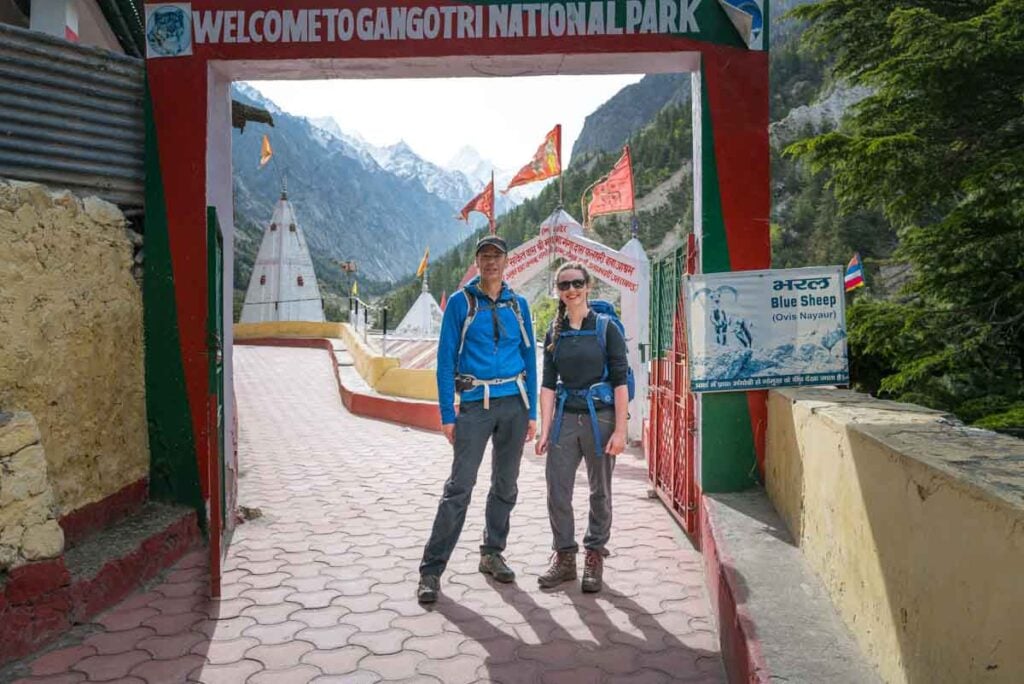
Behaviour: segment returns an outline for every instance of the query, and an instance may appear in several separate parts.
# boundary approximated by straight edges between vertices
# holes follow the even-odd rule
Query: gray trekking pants
[[[609,539],[612,520],[612,475],[616,457],[604,454],[604,448],[614,430],[615,422],[614,409],[602,409],[597,412],[601,443],[595,447],[590,414],[563,413],[558,443],[550,445],[546,463],[547,499],[549,518],[553,536],[553,550],[575,553],[578,549],[575,537],[572,501],[576,472],[582,459],[586,465],[590,494],[589,525],[582,542],[585,548],[603,552]]]
[[[443,573],[459,538],[488,440],[492,442],[491,484],[486,503],[483,542],[480,548],[482,553],[500,553],[504,550],[509,530],[510,515],[518,496],[517,483],[529,416],[520,395],[490,399],[490,409],[484,410],[482,401],[462,403],[455,425],[454,457],[450,476],[446,482],[430,536],[425,548],[420,568],[420,574],[439,576]]]

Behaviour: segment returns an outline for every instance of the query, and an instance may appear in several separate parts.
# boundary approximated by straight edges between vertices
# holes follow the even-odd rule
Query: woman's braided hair
[[[551,336],[551,340],[546,350],[553,353],[558,339],[561,333],[566,312],[566,307],[564,301],[559,297],[558,309],[554,320],[552,324]],[[590,282],[590,274],[586,267],[580,262],[566,262],[556,271],[555,282],[557,283],[562,273],[572,270],[580,271],[583,275],[588,286]]]

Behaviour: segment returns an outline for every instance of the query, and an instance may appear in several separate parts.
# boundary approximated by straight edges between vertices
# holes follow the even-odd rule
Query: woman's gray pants
[[[459,538],[488,440],[492,443],[491,483],[485,509],[485,527],[481,553],[501,553],[505,548],[509,531],[510,515],[518,496],[517,483],[529,416],[519,395],[490,399],[490,409],[484,410],[482,401],[463,403],[456,421],[454,455],[450,477],[446,481],[430,537],[426,545],[420,568],[421,575],[439,575],[443,573]]]
[[[604,448],[614,430],[615,418],[613,409],[604,409],[597,412],[601,444],[595,445],[590,414],[564,413],[557,443],[550,445],[546,464],[547,498],[549,518],[553,536],[553,550],[575,552],[579,549],[575,537],[572,501],[576,472],[582,459],[586,464],[590,493],[589,525],[583,540],[584,548],[603,551],[609,539],[612,520],[612,475],[616,457],[604,454]]]

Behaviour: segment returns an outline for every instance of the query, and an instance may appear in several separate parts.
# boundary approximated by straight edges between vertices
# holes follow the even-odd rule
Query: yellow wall
[[[765,483],[772,501],[785,520],[809,564],[823,580],[841,616],[885,681],[936,684],[1024,682],[1024,441],[956,426],[937,413],[916,407],[877,401],[847,391],[798,389],[770,393]]]
[[[149,462],[143,366],[142,303],[140,285],[132,278],[133,244],[125,229],[124,217],[116,206],[95,198],[79,199],[68,193],[51,193],[40,185],[0,181],[0,408],[30,411],[37,420],[59,512],[64,514],[105,497],[148,474]]]
[[[436,375],[434,370],[412,369],[405,369],[396,367],[388,370],[380,377],[375,388],[379,393],[421,400],[437,401]]]
[[[277,321],[273,322],[249,323],[236,323],[233,327],[234,339],[248,339],[266,337],[300,337],[337,338],[341,337],[341,323],[297,321]]]

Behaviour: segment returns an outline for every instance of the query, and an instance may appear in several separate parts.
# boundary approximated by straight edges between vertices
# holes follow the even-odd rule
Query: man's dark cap
[[[496,235],[489,235],[482,238],[477,242],[476,249],[476,253],[479,253],[482,248],[489,245],[498,249],[503,253],[508,254],[508,247],[506,241],[502,238]]]

